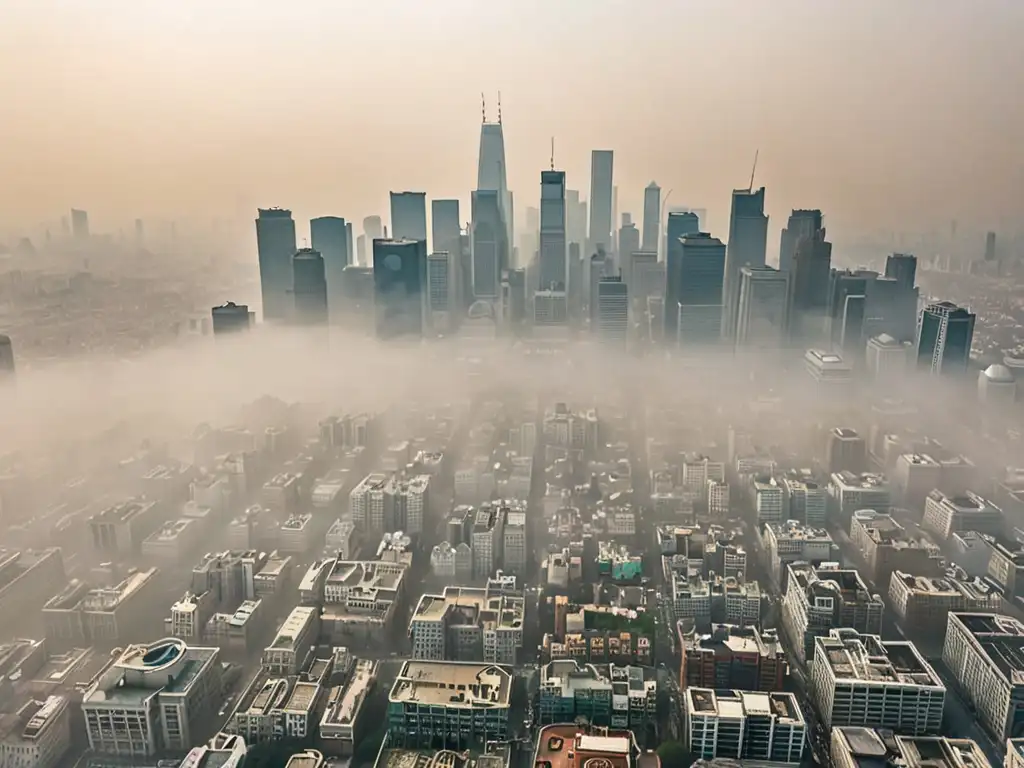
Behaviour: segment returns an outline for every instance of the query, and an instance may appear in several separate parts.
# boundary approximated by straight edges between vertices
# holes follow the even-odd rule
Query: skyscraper
[[[666,250],[666,274],[664,300],[664,339],[674,345],[677,337],[678,308],[684,277],[682,270],[682,238],[699,232],[699,223],[697,215],[691,212],[669,212],[666,230],[667,245]]]
[[[342,274],[345,267],[352,263],[348,245],[348,226],[344,218],[332,216],[313,218],[310,222],[311,245],[313,249],[319,252],[323,259],[328,291],[328,303],[332,321],[337,322],[343,300]]]
[[[438,332],[446,332],[451,329],[454,307],[452,285],[454,273],[453,266],[453,259],[448,252],[436,252],[429,255],[427,259],[427,302],[432,328]]]
[[[595,253],[600,246],[608,253],[612,252],[613,242],[612,236],[613,218],[613,152],[609,150],[593,150],[592,155],[589,238],[589,253]]]
[[[996,259],[996,233],[993,231],[988,231],[986,237],[984,255],[984,260],[988,262],[995,261]]]
[[[427,241],[426,204],[426,197],[424,192],[390,192],[391,210],[391,239],[407,239]]]
[[[374,299],[376,319],[376,330],[379,338],[388,339],[403,337],[422,337],[426,324],[426,311],[427,257],[425,240],[376,239],[373,244]]]
[[[346,251],[347,259],[349,264],[353,263],[355,251],[354,250],[354,238],[353,225],[351,221],[346,221]]]
[[[808,234],[800,228],[809,221],[813,224],[821,221],[820,212],[814,211],[817,216],[811,219],[798,219],[797,229],[793,227],[794,221],[791,216],[789,231],[799,234],[791,264],[789,315],[791,335],[803,336],[814,335],[825,330],[824,325],[829,309],[829,289],[831,277],[831,243],[826,240],[826,230],[822,227]]]
[[[916,275],[917,259],[915,255],[894,253],[887,257],[885,271],[885,277],[897,280],[903,287],[912,288],[916,285]]]
[[[374,215],[364,218],[363,223],[364,234],[372,252],[372,244],[374,240],[383,238],[383,228],[381,216]]]
[[[366,266],[367,262],[366,246],[367,242],[366,235],[361,234],[356,239],[356,258],[352,265]]]
[[[789,275],[767,266],[755,267],[745,266],[740,268],[740,284],[738,298],[735,337],[735,345],[744,347],[778,349],[784,344],[787,330],[788,290]]]
[[[676,272],[677,283],[673,287],[676,292],[677,302],[674,308],[666,305],[666,317],[671,313],[677,316],[674,339],[668,336],[666,323],[666,340],[684,347],[720,343],[722,334],[722,310],[725,263],[725,245],[718,239],[706,233],[693,233],[682,238],[678,245],[678,264]]]
[[[541,172],[540,234],[539,247],[539,285],[540,289],[567,291],[567,256],[565,190],[565,172],[551,170]]]
[[[86,211],[78,209],[71,209],[71,226],[72,234],[75,239],[83,240],[88,239],[90,232],[88,214]]]
[[[645,189],[644,196],[642,244],[642,249],[646,252],[657,252],[659,247],[661,202],[661,189],[653,180]]]
[[[228,302],[223,305],[211,308],[212,329],[215,336],[235,333],[241,331],[249,331],[252,324],[252,314],[247,305],[239,305],[232,302]]]
[[[597,288],[596,328],[592,329],[600,341],[607,344],[622,347],[626,344],[628,328],[628,310],[629,306],[628,287],[619,276],[605,276],[600,279]]]
[[[653,251],[639,251],[632,254],[628,287],[633,307],[645,312],[648,296],[659,296],[664,294],[664,266],[658,263],[657,253]]]
[[[580,194],[578,190],[567,189],[565,193],[566,197],[566,231],[567,243],[578,243],[582,250],[587,244],[587,214],[586,203],[580,201]]]
[[[757,268],[765,266],[768,218],[764,213],[765,190],[763,186],[759,190],[743,189],[733,191],[726,265],[724,295],[725,314],[723,324],[725,334],[730,337],[734,336],[740,286],[740,269],[745,266]]]
[[[618,237],[619,253],[618,264],[625,283],[628,285],[631,275],[632,254],[640,250],[640,233],[635,224],[631,223],[626,223],[620,228]]]
[[[296,251],[295,224],[290,210],[275,208],[258,210],[256,222],[258,254],[264,321],[279,321],[290,317],[293,300],[290,294],[293,285],[292,258]]]
[[[507,185],[505,149],[499,104],[499,118],[497,123],[487,122],[486,115],[481,127],[480,144],[479,149],[477,190],[482,191],[488,190],[497,192],[502,219],[506,224],[505,242],[507,242],[510,254],[514,241],[514,222],[513,201]]]
[[[922,311],[919,323],[917,346],[917,366],[934,374],[953,374],[965,372],[969,363],[975,323],[975,315],[968,310],[952,303],[944,301],[930,304]]]
[[[451,260],[449,291],[453,308],[460,303],[459,297],[462,291],[459,268],[461,253],[461,226],[459,201],[454,199],[436,199],[431,202],[431,214],[432,246],[435,253],[447,252]]]
[[[472,290],[474,298],[494,300],[500,296],[500,279],[502,270],[508,268],[508,243],[506,238],[507,230],[501,213],[500,196],[498,190],[477,190],[472,193],[472,221],[471,244]]]
[[[782,231],[781,237],[779,270],[784,271],[792,271],[798,243],[802,236],[813,237],[816,232],[823,229],[823,220],[822,211],[815,209],[793,209],[786,226]]]
[[[311,248],[303,248],[296,252],[292,260],[293,272],[294,320],[297,325],[316,327],[326,326],[328,322],[328,296],[325,263],[321,252]]]

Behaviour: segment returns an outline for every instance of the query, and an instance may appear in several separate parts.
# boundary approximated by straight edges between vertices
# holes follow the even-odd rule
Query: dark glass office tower
[[[289,319],[293,305],[290,293],[292,286],[292,258],[296,251],[295,224],[290,210],[276,208],[259,209],[256,221],[258,254],[264,319],[268,321],[277,321]]]
[[[661,189],[653,180],[645,189],[643,218],[642,249],[646,252],[657,252],[659,245],[661,205]]]
[[[426,198],[424,192],[390,192],[391,208],[391,237],[397,239],[427,240],[426,207]]]
[[[538,264],[539,272],[539,287],[544,290],[566,291],[575,289],[567,286],[568,270],[567,257],[566,206],[565,191],[565,175],[563,171],[550,170],[541,172],[541,191]]]
[[[477,190],[472,193],[472,234],[471,238],[472,294],[477,299],[496,300],[500,295],[500,281],[502,270],[508,268],[508,243],[506,238],[507,230],[503,219],[499,192],[495,190]]]
[[[916,284],[916,274],[917,260],[915,256],[908,254],[893,253],[887,257],[885,271],[885,277],[897,280],[900,284],[909,288],[913,288]]]
[[[589,240],[589,249],[592,254],[602,247],[607,254],[613,251],[613,150],[593,150],[592,155],[590,209]]]
[[[664,338],[671,343],[675,343],[677,327],[678,309],[683,282],[682,265],[682,238],[699,231],[699,220],[697,214],[690,212],[671,212],[668,217],[666,231],[667,246],[666,251],[666,274],[664,312]]]
[[[310,220],[311,245],[313,249],[319,252],[323,258],[327,284],[329,309],[333,321],[337,322],[340,316],[343,297],[342,274],[345,267],[352,263],[348,242],[349,227],[343,217],[325,216]]]
[[[816,209],[794,209],[789,218],[787,225],[782,231],[780,249],[780,260],[779,267],[780,271],[789,271],[793,270],[797,246],[802,237],[813,237],[814,233],[823,229],[823,216],[821,211]]]
[[[316,249],[304,248],[297,252],[293,258],[293,266],[294,320],[296,324],[306,326],[326,326],[328,322],[328,294],[324,259]]]
[[[961,373],[966,371],[969,363],[975,323],[975,314],[950,302],[937,302],[929,305],[922,311],[919,326],[917,345],[917,359],[918,367],[940,375]]]
[[[0,333],[0,377],[7,375],[12,375],[15,371],[15,362],[12,342],[9,336]]]
[[[422,337],[426,324],[426,304],[427,262],[426,241],[420,240],[378,239],[373,242],[373,265],[376,330],[379,339],[391,339],[405,337]]]
[[[718,344],[722,337],[723,294],[726,250],[725,245],[718,239],[706,233],[694,233],[681,238],[679,249],[680,264],[677,269],[678,283],[676,293],[678,300],[677,307],[676,340],[680,346],[686,347],[702,344]],[[666,306],[666,315],[670,308]]]
[[[765,187],[756,190],[742,189],[733,191],[725,276],[724,297],[725,312],[723,322],[723,330],[728,338],[734,337],[740,287],[740,270],[746,266],[756,269],[765,266],[768,218],[764,213]]]
[[[233,302],[228,302],[223,305],[212,308],[211,315],[213,332],[215,336],[250,330],[252,322],[252,315],[247,305],[238,305]]]

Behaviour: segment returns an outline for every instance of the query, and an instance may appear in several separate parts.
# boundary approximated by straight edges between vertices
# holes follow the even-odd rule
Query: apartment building
[[[896,569],[923,575],[936,575],[940,572],[941,552],[933,543],[923,536],[913,536],[889,514],[872,510],[856,510],[851,517],[850,540],[860,551],[867,566],[866,577],[881,592],[887,591],[891,575]]]
[[[787,672],[787,661],[777,630],[722,624],[714,624],[709,633],[699,633],[686,622],[681,621],[676,624],[681,657],[679,688],[684,690],[690,687],[705,688],[729,688],[752,691],[774,691],[783,689]]]
[[[572,722],[578,717],[585,717],[592,725],[619,728],[641,728],[656,716],[657,684],[653,678],[645,678],[644,668],[637,666],[619,666],[612,664],[581,664],[572,659],[552,661],[542,667],[538,705],[538,721],[542,724]]]
[[[765,525],[762,532],[762,540],[766,553],[766,558],[774,581],[782,590],[786,588],[787,565],[796,562],[807,562],[813,564],[835,561],[838,556],[838,549],[829,533],[824,528],[802,524],[796,520],[788,520],[784,522]]]
[[[892,608],[905,632],[913,633],[919,636],[937,638],[945,635],[949,612],[985,613],[998,611],[1002,604],[1002,597],[990,582],[976,577],[970,577],[955,565],[942,576],[920,576],[898,571],[893,572],[889,588],[889,598]]]
[[[794,694],[781,692],[769,693],[691,687],[684,691],[682,706],[684,714],[683,737],[684,745],[695,758],[708,760],[719,758],[784,765],[795,765],[801,763],[807,743],[807,724]]]
[[[860,727],[838,727],[831,730],[830,755],[834,768],[858,768],[869,765],[896,765],[908,768],[993,768],[981,747],[972,739],[956,739],[943,736],[917,736],[897,735],[887,730],[878,730]],[[1004,764],[1009,768],[1012,764],[1008,761]]]
[[[522,646],[525,600],[521,593],[514,595],[502,590],[497,592],[483,588],[447,587],[441,595],[424,594],[420,599],[411,618],[409,628],[413,658],[425,660],[480,661],[489,663],[515,665],[518,651]]]
[[[1005,523],[1002,510],[991,502],[970,491],[954,496],[935,489],[926,496],[922,526],[936,534],[941,540],[948,540],[953,533],[969,530],[996,536],[1003,536]]]

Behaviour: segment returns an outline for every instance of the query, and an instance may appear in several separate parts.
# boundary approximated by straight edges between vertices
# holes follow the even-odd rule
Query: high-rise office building
[[[565,172],[550,170],[541,172],[540,240],[539,245],[539,288],[547,290],[558,290],[564,292],[570,289],[567,285],[568,276],[566,230],[565,185]]]
[[[838,349],[846,361],[851,361],[864,352],[867,339],[865,332],[866,297],[870,286],[878,277],[877,273],[869,270],[831,270],[828,303],[828,314],[832,347]]]
[[[683,347],[720,342],[722,334],[723,290],[725,263],[725,245],[718,239],[706,233],[693,233],[682,238],[679,245],[678,283],[675,287],[677,300],[675,312],[677,316],[675,338],[667,341]],[[673,310],[666,306],[666,315]]]
[[[664,266],[658,262],[658,254],[654,251],[638,251],[631,255],[630,277],[628,284],[631,303],[634,308],[645,309],[648,296],[664,295]]]
[[[351,221],[346,221],[346,253],[349,265],[353,262],[355,252],[354,249],[354,235],[353,226]]]
[[[15,362],[12,342],[9,336],[5,334],[0,334],[0,377],[15,373]]]
[[[290,317],[293,301],[290,292],[292,288],[292,258],[296,251],[295,224],[290,210],[275,208],[258,210],[256,222],[258,255],[264,320],[271,321],[285,320]]]
[[[363,226],[364,234],[372,254],[372,241],[384,238],[382,220],[380,216],[373,215],[363,219]]]
[[[455,305],[453,298],[453,260],[449,252],[436,252],[429,255],[427,261],[427,303],[432,327],[435,331],[443,332],[451,328]]]
[[[348,326],[357,328],[361,330],[367,330],[375,328],[375,283],[374,270],[372,266],[359,265],[349,265],[343,272],[343,280],[344,302],[342,309],[342,313]]]
[[[449,280],[450,278],[449,292],[453,310],[461,301],[461,295],[464,289],[460,279],[461,271],[459,267],[461,260],[461,226],[459,201],[455,199],[438,199],[431,202],[432,216],[431,228],[433,251],[437,253],[447,252],[451,261]]]
[[[477,191],[497,191],[501,218],[506,227],[504,239],[511,254],[514,241],[514,222],[513,199],[507,184],[507,168],[502,124],[499,105],[499,119],[497,123],[487,122],[486,117],[481,127],[478,163]]]
[[[975,314],[950,302],[945,301],[929,304],[921,313],[919,323],[917,345],[917,364],[919,368],[927,370],[934,374],[952,374],[965,372],[969,363],[975,323]]]
[[[645,189],[644,196],[642,248],[645,252],[657,252],[659,244],[661,205],[661,189],[653,180]]]
[[[767,266],[755,267],[741,266],[735,332],[735,342],[737,346],[757,348],[777,349],[784,344],[787,332],[788,290],[789,275]]]
[[[609,150],[594,150],[592,154],[589,235],[589,252],[594,253],[602,246],[607,254],[612,252],[613,246],[612,230],[613,226],[613,152]]]
[[[397,240],[406,239],[427,241],[426,204],[426,197],[424,192],[390,192],[391,212],[391,238]]]
[[[827,241],[825,229],[821,228],[810,235],[800,235],[792,262],[790,285],[789,319],[791,334],[805,335],[814,332],[819,320],[823,321],[828,314],[831,276],[831,243]]]
[[[894,253],[887,257],[885,269],[885,277],[896,280],[900,285],[910,289],[916,286],[916,279],[917,259],[914,255]]]
[[[632,254],[640,250],[640,233],[635,224],[631,222],[624,222],[619,231],[618,240],[619,253],[618,260],[619,268],[626,284],[630,283],[631,259]]]
[[[328,304],[332,320],[336,322],[340,312],[343,299],[342,277],[343,269],[351,263],[351,254],[348,247],[348,234],[349,228],[344,218],[332,216],[313,218],[310,222],[311,245],[313,249],[319,252],[323,259],[328,291]]]
[[[88,239],[90,232],[88,214],[86,211],[78,209],[71,209],[71,228],[72,234],[75,239],[82,240]]]
[[[304,248],[297,251],[292,260],[293,270],[294,317],[296,324],[306,326],[325,326],[328,322],[328,294],[325,263],[321,252],[311,248]]]
[[[505,325],[514,330],[521,328],[526,319],[527,293],[526,270],[521,268],[507,270],[503,273],[502,282],[502,308]]]
[[[765,266],[768,218],[764,213],[765,188],[733,190],[729,237],[727,251],[724,294],[725,316],[723,322],[725,335],[734,337],[740,287],[740,270],[745,266],[759,268]]]
[[[681,252],[683,237],[699,232],[699,221],[697,215],[691,212],[670,212],[667,219],[666,234],[667,241],[665,254],[666,266],[664,325],[664,338],[671,343],[675,343],[678,317],[679,291],[683,283]]]
[[[367,256],[366,251],[367,239],[366,235],[361,234],[356,239],[356,259],[353,263],[354,265],[365,266],[367,263]]]
[[[212,329],[215,336],[250,330],[253,323],[252,313],[246,305],[239,305],[232,302],[228,302],[223,305],[211,308]]]
[[[485,299],[493,301],[500,296],[500,277],[503,269],[508,268],[508,243],[506,238],[507,230],[502,215],[499,192],[495,190],[477,190],[472,193],[471,265],[472,269],[472,294],[475,299]]]
[[[427,299],[425,294],[427,283],[427,257],[425,240],[378,239],[373,242],[373,254],[374,295],[377,336],[383,339],[403,337],[422,337],[426,324]]]
[[[798,243],[802,237],[813,237],[818,231],[823,229],[823,217],[821,211],[816,209],[793,209],[786,226],[782,231],[781,237],[779,270],[784,271],[792,271]]]
[[[986,235],[984,258],[985,261],[990,262],[996,260],[996,233],[990,230]]]
[[[625,347],[628,329],[628,310],[629,304],[628,287],[619,276],[610,277],[606,276],[599,281],[597,289],[596,336],[603,343],[616,346]]]

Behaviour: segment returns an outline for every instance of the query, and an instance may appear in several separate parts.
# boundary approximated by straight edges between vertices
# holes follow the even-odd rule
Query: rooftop
[[[314,619],[318,609],[311,607],[304,607],[300,606],[293,609],[280,627],[270,647],[274,649],[292,648],[299,636]]]
[[[187,529],[192,527],[194,531],[198,521],[192,518],[184,518],[165,523],[145,539],[144,543],[150,544],[171,543],[177,540]]]
[[[452,708],[507,708],[510,702],[512,675],[506,669],[493,665],[475,663],[409,660],[405,662],[391,689],[389,700],[393,702],[437,705]]]
[[[156,503],[138,499],[132,499],[108,507],[92,516],[89,522],[98,523],[123,524],[129,523],[132,519],[154,507]]]
[[[825,528],[806,525],[795,520],[788,520],[781,523],[767,523],[766,528],[770,528],[777,540],[801,540],[827,542],[832,542],[832,537]]]
[[[939,577],[911,575],[900,571],[893,571],[893,578],[905,584],[909,590],[915,593],[932,596],[946,596],[953,598],[962,596],[970,600],[983,600],[1000,594],[994,585],[985,579],[968,577],[966,573],[962,572]]]
[[[462,614],[461,624],[490,624],[505,628],[521,628],[525,611],[525,600],[519,596],[513,596],[504,592],[495,594],[483,588],[448,586],[442,595],[434,595],[426,594],[421,597],[410,621],[441,621],[449,612]]]
[[[1014,686],[1024,685],[1024,624],[1015,618],[1007,615],[991,613],[969,613],[958,612],[950,614],[952,622],[959,622],[974,639],[982,652],[1000,671],[1007,680]]]
[[[888,491],[888,481],[884,475],[877,473],[855,473],[847,471],[832,473],[831,478],[832,483],[842,490],[871,490]]]
[[[286,711],[304,713],[308,713],[312,707],[320,690],[320,686],[315,682],[297,681],[294,685],[290,694],[282,709]]]
[[[601,759],[600,764],[607,768],[630,768],[636,763],[642,768],[654,768],[660,764],[656,755],[644,753],[637,759],[639,751],[632,733],[628,731],[602,731],[602,735],[590,735],[587,731],[574,724],[557,724],[541,728],[537,737],[534,768],[574,768],[578,764],[574,756],[582,753],[589,757],[596,752]]]
[[[352,723],[355,719],[375,680],[377,672],[377,662],[367,659],[361,659],[356,663],[355,668],[351,677],[346,685],[332,688],[328,700],[321,724],[339,725]]]
[[[781,721],[796,725],[803,725],[805,720],[794,694],[783,692],[764,693],[735,690],[715,690],[704,688],[690,687],[684,692],[685,706],[689,716],[740,718],[753,715],[771,716]]]
[[[848,753],[852,763],[859,768],[888,768],[892,766],[905,766],[909,768],[991,768],[991,764],[977,743],[970,739],[955,739],[939,736],[925,736],[919,737],[897,736],[891,731],[870,729],[861,727],[842,727],[834,729],[833,742],[844,752]]]
[[[939,677],[913,644],[907,641],[884,641],[876,635],[862,635],[853,630],[845,629],[832,629],[827,637],[816,637],[815,661],[819,658],[826,660],[837,680],[855,680],[876,684],[894,684],[945,688]]]

